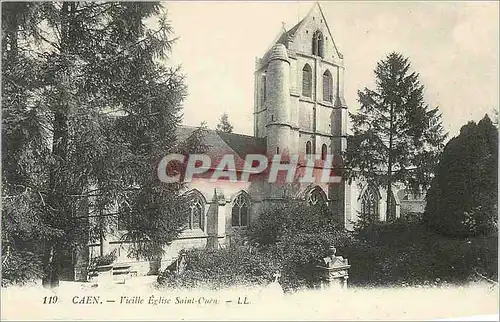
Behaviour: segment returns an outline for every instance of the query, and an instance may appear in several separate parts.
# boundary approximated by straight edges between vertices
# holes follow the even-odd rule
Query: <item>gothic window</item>
[[[312,71],[311,67],[307,64],[303,67],[302,74],[303,72],[302,83],[302,95],[308,97],[312,97]]]
[[[244,227],[248,226],[249,216],[250,205],[250,201],[246,193],[241,193],[235,198],[232,210],[232,227]]]
[[[327,147],[326,144],[324,144],[322,145],[321,158],[323,161],[326,160],[327,151]]]
[[[321,188],[317,187],[315,187],[308,193],[307,202],[311,205],[326,205],[326,197],[324,193]]]
[[[261,107],[263,107],[266,99],[266,74],[263,74],[261,80]]]
[[[276,150],[276,154],[279,154],[279,147],[277,147]]]
[[[308,141],[306,143],[306,156],[311,154],[311,143],[312,142]]]
[[[325,101],[332,102],[332,88],[333,86],[332,81],[332,77],[331,73],[327,70],[323,75],[323,100]]]
[[[201,194],[197,191],[192,191],[188,196],[188,216],[187,221],[188,219],[187,225],[189,229],[199,229],[204,230],[204,213],[205,203],[203,198]]]
[[[393,192],[391,191],[389,202],[389,209],[387,221],[391,221],[396,219],[396,206],[397,206],[395,197]]]
[[[323,57],[323,36],[321,32],[322,31],[317,30],[313,35],[312,52],[312,54],[318,56]]]
[[[368,219],[374,221],[378,219],[379,211],[379,203],[380,199],[378,193],[375,188],[375,187],[370,185],[365,191],[362,197],[361,206],[361,211],[363,216]]]
[[[126,230],[130,220],[130,207],[128,203],[127,202],[123,202],[119,205],[118,209],[117,228],[118,231],[122,231]]]

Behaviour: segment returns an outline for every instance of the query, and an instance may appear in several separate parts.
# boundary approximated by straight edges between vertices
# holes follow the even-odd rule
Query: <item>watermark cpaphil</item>
[[[195,178],[205,178],[212,182],[222,180],[236,183],[260,180],[265,177],[268,183],[337,183],[341,181],[341,177],[335,174],[334,160],[333,155],[285,155],[277,154],[269,156],[258,154],[247,154],[244,160],[232,154],[226,154],[213,158],[205,154],[192,154],[188,155],[176,154],[170,154],[163,157],[157,166],[157,173],[159,180],[165,183],[184,182],[191,182]]]

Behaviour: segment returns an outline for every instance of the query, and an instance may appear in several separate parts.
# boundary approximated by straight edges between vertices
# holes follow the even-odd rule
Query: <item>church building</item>
[[[277,154],[301,155],[305,158],[311,155],[316,155],[323,159],[327,155],[333,155],[334,164],[342,164],[341,153],[346,149],[348,108],[344,95],[344,76],[346,72],[343,55],[335,42],[320,4],[316,2],[305,17],[289,30],[283,28],[263,56],[255,59],[254,85],[254,136],[208,130],[203,143],[209,147],[207,153],[213,161],[224,155],[233,155],[237,165],[242,163],[248,154],[272,155]],[[165,249],[165,254],[157,268],[163,269],[175,260],[181,250],[193,247],[206,248],[217,248],[240,242],[246,230],[267,206],[294,198],[312,204],[325,202],[344,225],[350,231],[362,212],[376,217],[383,221],[392,218],[386,218],[386,199],[392,198],[390,216],[397,218],[410,206],[410,212],[423,212],[422,199],[415,199],[403,189],[395,186],[390,197],[384,190],[361,181],[348,184],[342,180],[332,183],[295,183],[288,185],[276,185],[264,179],[234,183],[227,180],[210,181],[202,178],[188,184],[185,192],[190,198],[190,214],[186,228],[177,239]],[[118,263],[131,263],[133,271],[140,275],[151,273],[151,263],[132,260],[127,257],[127,245],[120,242],[118,236],[109,235],[103,242],[89,245],[89,256],[93,257],[115,250]],[[183,140],[189,137],[197,128],[184,126],[178,130],[178,139]]]

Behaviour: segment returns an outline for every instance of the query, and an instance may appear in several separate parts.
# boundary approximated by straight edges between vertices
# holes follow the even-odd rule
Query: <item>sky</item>
[[[499,2],[420,2],[330,1],[320,3],[337,46],[343,55],[346,68],[345,77],[345,96],[350,112],[358,110],[357,91],[366,87],[373,88],[375,64],[394,51],[399,52],[408,57],[413,68],[420,76],[420,80],[425,87],[425,100],[430,107],[438,106],[442,114],[444,128],[453,136],[459,133],[460,127],[471,120],[478,121],[487,113],[491,116],[493,109],[498,109],[499,91]],[[254,77],[255,57],[262,57],[282,28],[282,23],[288,30],[305,16],[313,5],[313,1],[247,2],[176,1],[165,3],[174,35],[178,38],[167,63],[173,65],[181,65],[187,81],[188,96],[184,104],[184,124],[197,126],[204,120],[210,128],[215,128],[222,113],[227,112],[235,133],[253,135]]]

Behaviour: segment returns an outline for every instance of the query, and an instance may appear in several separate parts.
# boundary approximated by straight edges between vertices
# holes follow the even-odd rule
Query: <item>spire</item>
[[[216,188],[214,188],[214,195],[212,200],[215,202],[218,202],[218,197]]]

